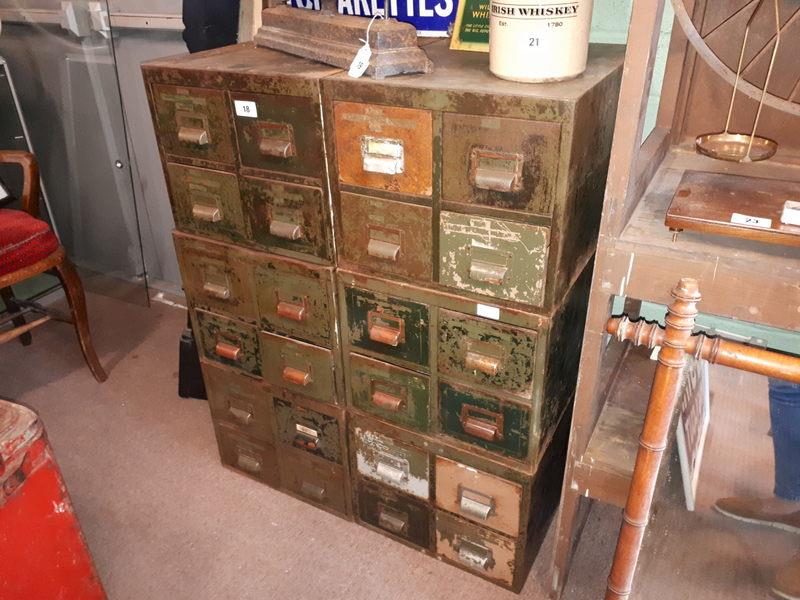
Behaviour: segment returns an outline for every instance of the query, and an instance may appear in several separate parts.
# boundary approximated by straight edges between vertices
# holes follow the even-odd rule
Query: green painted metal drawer
[[[259,260],[255,270],[255,291],[262,328],[267,331],[296,338],[330,348],[333,344],[335,311],[333,277],[332,269],[326,268],[316,268],[304,263],[263,256]]]
[[[195,310],[196,334],[199,338],[199,343],[205,357],[216,362],[233,367],[256,376],[261,376],[261,360],[258,335],[256,328],[243,322],[200,310]]]
[[[352,405],[385,420],[423,432],[429,431],[429,377],[378,360],[350,353],[350,376],[349,385],[350,401]]]
[[[441,309],[439,317],[438,371],[465,383],[472,383],[485,387],[502,389],[527,401],[532,397],[535,369],[536,331],[509,326],[483,319]]]
[[[225,424],[216,424],[215,429],[222,463],[253,478],[275,487],[280,485],[276,449],[272,445],[249,438],[233,428]]]
[[[352,428],[353,438],[353,452],[355,456],[357,470],[361,475],[380,482],[422,499],[430,499],[430,456],[423,450],[397,441],[386,435],[357,426]]]
[[[320,188],[293,184],[252,177],[243,177],[240,181],[242,200],[244,204],[249,227],[255,242],[273,252],[290,256],[303,255],[315,256],[326,261],[331,259],[328,219],[326,215],[326,205]]]
[[[389,487],[368,480],[358,479],[358,514],[361,521],[381,530],[390,536],[411,544],[421,549],[430,550],[432,545],[432,531],[433,511],[429,504],[400,493]]]
[[[260,343],[262,355],[263,377],[272,386],[286,389],[321,402],[332,403],[337,402],[334,383],[334,366],[333,355],[330,350],[270,333],[260,332]]]
[[[279,442],[336,463],[342,463],[342,451],[340,438],[341,426],[338,416],[331,411],[323,412],[297,402],[275,397],[275,417]]]
[[[248,228],[244,219],[237,177],[233,174],[207,169],[203,169],[170,163],[167,169],[172,205],[176,226],[179,230],[206,236],[224,241],[239,243],[245,242],[248,236]]]
[[[501,400],[466,388],[457,387],[442,382],[439,387],[439,405],[440,425],[442,433],[503,455],[522,460],[527,458],[529,445],[531,412],[530,408],[508,401]]]
[[[349,287],[345,289],[349,338],[352,345],[374,353],[426,368],[428,368],[429,352],[429,308],[425,305],[375,292]]]
[[[440,283],[454,288],[500,299],[541,307],[544,302],[548,262],[549,228],[545,227],[464,214],[442,211],[440,215]]]
[[[204,362],[202,368],[212,418],[217,422],[226,424],[254,439],[270,443],[274,443],[272,396],[262,381],[240,373]]]
[[[282,488],[317,506],[345,516],[348,512],[347,503],[347,490],[345,482],[344,471],[342,466],[292,448],[281,447],[279,453],[279,465]]]

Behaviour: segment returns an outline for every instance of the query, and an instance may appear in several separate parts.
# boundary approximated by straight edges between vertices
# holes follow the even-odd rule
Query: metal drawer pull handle
[[[259,151],[261,155],[279,158],[288,158],[294,156],[294,151],[292,141],[288,140],[273,138],[262,138],[259,143]]]
[[[488,570],[492,559],[492,553],[490,549],[470,541],[460,539],[458,549],[458,555],[460,562],[469,567],[474,568],[478,568],[482,570]]]
[[[375,390],[372,394],[371,399],[374,406],[393,412],[398,412],[403,404],[403,397],[396,396],[380,390]]]
[[[521,154],[499,152],[483,148],[472,148],[470,159],[470,180],[473,186],[485,190],[504,192],[518,192],[522,187],[522,169],[524,158]]]
[[[282,373],[282,379],[285,381],[294,385],[307,386],[311,381],[311,377],[310,373],[290,366],[284,366]]]
[[[477,438],[492,442],[502,440],[503,436],[503,424],[504,418],[502,413],[497,413],[478,407],[465,404],[461,408],[460,420],[462,427],[467,434]]]
[[[269,225],[269,234],[283,239],[294,241],[304,238],[304,232],[303,225],[295,223],[287,222],[276,220],[272,220]]]
[[[250,425],[255,417],[252,412],[241,408],[230,405],[229,408],[229,413],[239,422],[244,425]]]
[[[220,341],[216,343],[214,351],[217,356],[232,361],[239,362],[242,357],[242,352],[240,347],[223,341]]]
[[[313,499],[317,501],[321,501],[325,499],[326,493],[325,488],[306,481],[303,481],[300,489],[301,493],[305,496]]]
[[[470,265],[469,277],[473,280],[500,286],[503,282],[508,270],[508,266],[495,264],[480,260],[473,259]]]
[[[225,286],[208,282],[205,282],[203,286],[203,291],[209,296],[211,296],[221,300],[226,300],[230,299],[231,294],[229,288]]]
[[[475,187],[483,189],[505,192],[510,192],[514,185],[516,178],[516,174],[512,172],[502,171],[480,168],[479,167],[474,177]]]
[[[362,165],[363,170],[367,172],[391,175],[403,174],[404,170],[404,150],[402,140],[362,136],[361,141]]]
[[[479,371],[492,377],[497,375],[500,370],[502,362],[500,358],[487,356],[474,351],[467,351],[465,357],[465,365],[467,369]]]
[[[405,324],[402,318],[376,311],[370,311],[367,316],[369,338],[373,341],[394,347],[398,347],[404,340],[404,334]]]
[[[193,204],[192,209],[192,217],[195,219],[209,222],[216,223],[222,220],[222,214],[219,208],[217,207],[199,204]]]
[[[459,504],[461,512],[474,518],[485,520],[490,516],[494,508],[494,501],[493,497],[478,492],[467,488],[460,487],[460,499]]]
[[[378,523],[380,527],[396,534],[405,534],[407,529],[408,519],[407,515],[381,505],[378,517]]]
[[[290,320],[300,322],[304,321],[306,317],[306,308],[305,303],[299,304],[282,300],[278,302],[276,312],[279,317]]]
[[[189,143],[200,146],[205,146],[209,144],[209,136],[207,131],[203,129],[191,127],[181,126],[178,131],[178,138],[180,142]]]
[[[396,262],[398,259],[401,247],[400,245],[375,239],[370,239],[367,248],[367,252],[369,256],[380,259]]]
[[[261,461],[255,457],[247,454],[237,453],[237,466],[241,469],[251,473],[259,473],[261,470]]]
[[[409,465],[407,460],[401,459],[381,452],[376,464],[376,474],[382,479],[391,483],[400,484],[408,480],[409,476]]]

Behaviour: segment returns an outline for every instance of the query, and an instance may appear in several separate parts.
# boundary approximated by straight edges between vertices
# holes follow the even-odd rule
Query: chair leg
[[[12,290],[10,287],[0,288],[0,297],[9,311],[13,312],[19,309]],[[23,346],[29,346],[32,342],[32,336],[30,332],[26,332],[18,337]],[[12,319],[13,326],[18,327],[23,326],[26,322],[24,315]]]
[[[56,268],[58,276],[64,288],[71,311],[74,323],[84,357],[93,375],[98,382],[102,382],[107,379],[107,375],[100,363],[91,340],[83,286],[78,274],[70,260],[66,256]]]

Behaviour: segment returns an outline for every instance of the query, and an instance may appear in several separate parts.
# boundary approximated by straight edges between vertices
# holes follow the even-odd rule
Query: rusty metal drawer
[[[432,192],[433,141],[432,112],[425,110],[347,102],[334,102],[334,128],[339,181],[346,184],[431,198]]]
[[[561,124],[506,118],[445,113],[443,117],[443,172],[442,201],[465,205],[466,210],[473,205],[546,215],[551,214],[556,190],[559,156]]]
[[[348,514],[347,503],[347,494],[345,485],[344,470],[342,466],[292,448],[281,447],[279,454],[279,466],[281,482],[284,489],[309,502],[316,505],[344,515]]]
[[[428,504],[369,480],[358,479],[358,514],[361,521],[381,530],[389,535],[426,550],[430,550],[432,545],[432,531],[433,511]]]
[[[549,244],[549,228],[545,227],[451,212],[442,211],[440,215],[440,283],[454,288],[505,300],[536,306],[544,304]]]
[[[246,436],[226,424],[216,423],[215,429],[222,463],[253,478],[275,487],[279,486],[280,482],[277,463],[277,452],[273,446],[253,439]]]
[[[231,246],[210,243],[206,241],[175,234],[173,235],[182,276],[183,287],[190,302],[195,306],[215,312],[253,322],[257,321],[257,312],[254,293],[252,273],[249,262],[244,254]]]
[[[275,416],[279,442],[336,463],[342,463],[341,432],[341,425],[338,413],[334,410],[317,407],[312,408],[301,403],[280,398],[275,398]]]
[[[216,422],[226,424],[254,439],[270,443],[274,443],[272,396],[266,386],[260,381],[249,376],[203,362],[203,373],[211,415]]]
[[[322,346],[329,347],[333,345],[335,309],[332,270],[324,267],[316,268],[304,263],[263,256],[255,270],[255,292],[262,328],[267,331],[298,338]]]
[[[489,579],[510,587],[514,582],[515,571],[521,566],[517,564],[517,543],[523,543],[522,538],[514,540],[441,511],[436,510],[436,550],[438,555],[459,566]]]
[[[349,339],[351,344],[364,350],[428,369],[429,345],[429,308],[425,305],[371,291],[347,287],[345,290]]]
[[[493,452],[521,460],[527,459],[530,433],[531,408],[514,402],[502,400],[465,388],[458,387],[442,382],[439,387],[439,423],[442,433],[479,446]]]
[[[261,360],[258,335],[256,328],[243,322],[221,316],[198,309],[194,311],[196,324],[195,333],[199,339],[199,343],[205,357],[216,362],[233,367],[256,376],[261,376]]]
[[[427,452],[394,440],[388,436],[357,426],[352,428],[353,438],[353,452],[355,456],[357,470],[361,475],[380,482],[427,501],[430,496],[430,458]]]
[[[523,495],[523,489],[521,485],[484,472],[437,455],[435,476],[436,484],[436,503],[438,507],[484,526],[515,537],[520,533],[521,506]]]
[[[336,403],[336,397],[333,372],[334,368],[333,354],[330,350],[263,331],[259,333],[262,356],[262,369],[264,379],[273,386],[286,389],[321,402]]]
[[[291,174],[320,179],[324,177],[324,153],[321,122],[318,105],[309,98],[291,96],[242,92],[231,92],[232,112],[235,124],[240,160],[243,167]]]
[[[351,405],[388,421],[423,432],[429,431],[429,377],[377,360],[350,353],[350,372],[349,389]]]
[[[176,226],[179,230],[198,234],[225,241],[240,243],[245,242],[249,235],[249,229],[244,219],[237,177],[233,174],[169,163],[167,169],[172,205]]]
[[[341,259],[384,273],[393,274],[424,281],[430,281],[432,276],[432,208],[380,199],[342,192],[340,202],[342,242],[339,246]]]
[[[498,388],[513,394],[524,400],[531,400],[534,380],[537,336],[535,331],[501,324],[455,312],[441,310],[439,316],[439,338],[437,364],[439,373],[448,375],[458,380],[492,388]]]
[[[245,207],[246,217],[254,242],[274,252],[293,256],[297,254],[314,256],[327,260],[331,259],[330,244],[325,205],[321,189],[251,177],[243,177],[240,182],[242,199]]]

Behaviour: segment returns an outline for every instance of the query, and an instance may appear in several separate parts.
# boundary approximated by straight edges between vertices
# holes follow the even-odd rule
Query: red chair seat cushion
[[[20,270],[47,257],[58,249],[59,242],[49,225],[45,222],[35,218],[23,211],[7,209],[0,209],[0,276]]]

